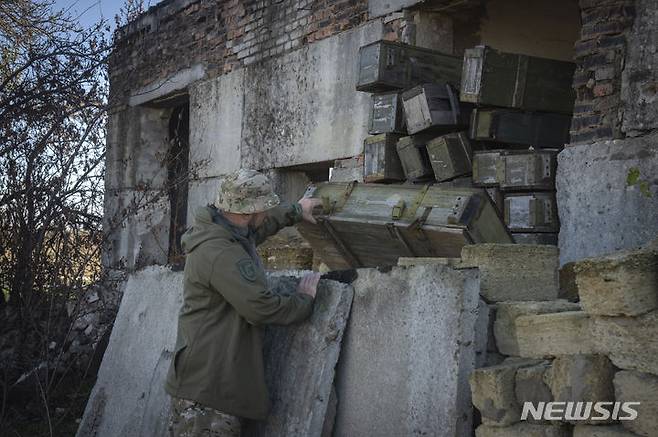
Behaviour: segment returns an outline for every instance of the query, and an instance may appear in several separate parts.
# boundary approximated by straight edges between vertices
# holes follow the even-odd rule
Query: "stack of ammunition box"
[[[441,187],[480,187],[485,189],[517,243],[556,244],[559,227],[555,198],[556,155],[569,139],[569,129],[575,96],[571,86],[575,67],[573,63],[502,52],[483,45],[466,50],[463,59],[431,50],[388,41],[379,41],[360,48],[358,91],[372,92],[372,107],[369,125],[370,136],[364,140],[364,181],[383,183],[435,183]]]

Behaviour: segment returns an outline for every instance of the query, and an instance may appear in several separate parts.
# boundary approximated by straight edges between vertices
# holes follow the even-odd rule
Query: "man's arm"
[[[278,295],[267,289],[264,276],[241,246],[235,245],[224,249],[217,255],[212,264],[210,279],[211,286],[223,296],[235,309],[240,315],[250,322],[257,325],[266,324],[274,324],[285,325],[301,321],[309,317],[312,311],[315,287],[311,290],[307,286],[305,290],[312,291],[312,294],[297,292],[286,296]],[[314,284],[317,286],[318,274]]]
[[[267,216],[261,225],[256,230],[256,245],[261,244],[268,237],[275,234],[284,227],[293,225],[303,220],[309,221],[311,223],[317,223],[313,217],[312,212],[314,208],[322,203],[320,199],[310,198],[303,198],[293,204],[283,204],[271,209],[267,212]]]
[[[284,227],[291,226],[301,221],[303,217],[303,213],[301,205],[298,202],[293,204],[283,204],[275,207],[268,211],[267,210],[267,215],[262,224],[255,230],[256,238],[256,244],[258,245],[265,241],[266,238],[275,234]]]

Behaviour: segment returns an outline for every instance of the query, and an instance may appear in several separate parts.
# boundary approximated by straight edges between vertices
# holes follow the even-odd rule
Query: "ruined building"
[[[646,355],[658,349],[648,333],[657,333],[655,290],[639,287],[635,293],[643,293],[641,309],[599,308],[598,297],[583,297],[584,292],[599,289],[597,265],[568,263],[644,245],[658,234],[658,2],[649,0],[163,0],[117,33],[117,46],[111,58],[105,213],[108,242],[102,258],[107,272],[139,272],[127,282],[132,309],[122,308],[119,319],[138,330],[138,349],[150,351],[145,377],[155,382],[171,357],[172,321],[179,301],[169,292],[180,274],[149,266],[178,265],[181,258],[179,241],[196,207],[212,201],[221,175],[245,166],[265,171],[274,181],[283,200],[298,200],[309,182],[328,181],[350,157],[359,164],[368,130],[370,95],[356,91],[359,48],[379,40],[397,41],[462,57],[466,49],[485,44],[501,51],[575,62],[572,89],[576,92],[568,142],[558,156],[556,191],[560,227],[558,246],[466,247],[459,271],[453,265],[397,267],[390,273],[364,270],[354,285],[354,299],[348,324],[349,304],[327,301],[335,313],[334,326],[348,327],[337,370],[338,406],[334,435],[364,435],[361,430],[389,426],[430,435],[439,428],[463,436],[474,422],[469,413],[449,423],[445,420],[470,409],[469,376],[473,400],[484,422],[478,436],[571,435],[571,428],[534,431],[519,422],[511,387],[520,377],[537,384],[550,367],[556,383],[544,390],[549,398],[571,383],[564,381],[571,367],[603,372],[610,397],[615,364],[630,387],[643,378],[658,386],[657,368]],[[605,261],[611,272],[629,260],[639,276],[655,286],[654,262],[643,253]],[[399,410],[382,394],[379,407],[368,400],[378,399],[378,388],[366,385],[383,375],[402,384]],[[106,400],[102,383],[92,395],[79,436],[98,425]],[[321,434],[331,383],[302,366],[300,372],[323,388],[322,412],[308,426]],[[445,360],[446,373],[438,376],[445,389],[424,388],[431,360]],[[128,338],[126,325],[117,322],[106,358],[120,366],[118,338]],[[121,435],[140,435],[137,429],[160,429],[163,417],[149,416]],[[605,346],[584,344],[579,338],[590,336],[589,321],[595,319]],[[441,419],[425,423],[400,411],[425,412],[434,408],[442,411]],[[583,289],[573,292],[566,274],[558,287],[557,268],[566,264]],[[473,369],[502,361],[503,355],[525,359],[492,371]],[[136,401],[145,411],[162,400],[148,390]],[[496,306],[499,312],[495,346],[487,345]],[[640,436],[658,435],[646,421],[631,429]],[[336,363],[339,347],[333,343],[322,363]],[[366,414],[378,407],[392,416],[380,422]],[[145,340],[155,329],[166,348]],[[505,337],[522,322],[524,335]],[[153,318],[147,300],[166,316]],[[290,404],[290,410],[310,415],[301,404]],[[632,354],[609,349],[634,344]],[[580,428],[580,437],[593,436],[592,429]],[[137,379],[123,382],[127,388],[140,386]],[[413,285],[419,290],[409,297],[403,292]],[[110,374],[102,370],[98,381],[107,381]],[[491,427],[518,427],[500,433]],[[378,362],[377,377],[367,367]],[[116,301],[120,296],[107,294],[103,299]],[[563,326],[568,335],[552,335]],[[564,353],[567,358],[541,361]],[[391,301],[405,310],[392,311]],[[622,279],[612,281],[625,291]],[[618,337],[605,337],[617,328]],[[441,334],[423,336],[429,329]],[[400,355],[388,356],[387,347]],[[376,340],[389,337],[389,345]]]

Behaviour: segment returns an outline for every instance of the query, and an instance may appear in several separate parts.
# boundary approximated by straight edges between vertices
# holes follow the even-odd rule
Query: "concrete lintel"
[[[165,79],[157,81],[142,88],[133,93],[129,99],[129,106],[135,106],[140,105],[171,93],[184,89],[194,82],[201,79],[205,76],[205,67],[201,64],[197,64],[189,68],[184,69]]]

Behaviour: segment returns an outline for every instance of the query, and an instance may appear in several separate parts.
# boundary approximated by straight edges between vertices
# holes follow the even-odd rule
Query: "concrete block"
[[[483,424],[500,427],[519,422],[521,414],[521,408],[516,399],[515,390],[515,383],[517,370],[524,367],[537,365],[541,361],[513,358],[498,365],[486,368],[476,369],[469,378],[473,404],[480,412]]]
[[[577,311],[581,308],[577,304],[561,300],[545,302],[502,302],[497,305],[496,318],[493,328],[498,351],[506,355],[516,356],[520,355],[517,337],[517,332],[515,322],[518,317],[522,316],[571,311]]]
[[[621,315],[634,316],[646,313],[658,307],[658,250],[645,250],[624,251],[602,257],[585,259],[577,262],[574,266],[575,277],[582,307],[585,312],[592,315],[617,316]]]
[[[566,312],[518,317],[515,322],[519,352],[522,357],[538,358],[562,355],[583,354],[594,354],[595,350],[590,333],[590,320],[586,313],[579,311]]]
[[[578,425],[574,427],[573,433],[573,437],[637,437],[638,435],[629,431],[618,425],[612,426]]]
[[[77,436],[82,437],[93,436],[158,437],[166,434],[170,400],[164,389],[164,382],[171,358],[176,336],[176,321],[182,301],[182,272],[173,272],[163,267],[149,267],[129,276],[121,304],[97,380],[88,402]],[[321,281],[313,314],[309,320],[298,325],[287,327],[269,327],[264,331],[266,376],[273,400],[272,413],[267,421],[246,427],[245,435],[320,435],[329,401],[335,366],[353,294],[351,286],[331,281]],[[269,286],[277,292],[290,293],[296,286],[297,281],[288,277],[269,276]],[[300,380],[304,383],[300,390]]]
[[[584,258],[608,254],[618,250],[629,249],[641,246],[655,237],[658,233],[658,185],[658,180],[654,177],[658,172],[658,135],[648,135],[643,137],[622,139],[567,147],[559,153],[556,180],[558,211],[561,225],[559,236],[560,260],[561,265]]]
[[[338,407],[334,435],[345,436],[388,435],[392,436],[419,435],[447,436],[468,435],[471,431],[472,407],[468,379],[475,366],[475,351],[487,345],[476,345],[478,337],[475,332],[476,321],[478,317],[478,282],[476,270],[456,270],[440,265],[425,265],[412,267],[393,267],[390,271],[381,272],[376,269],[358,269],[359,278],[353,283],[355,296],[337,372]]]
[[[570,437],[570,433],[567,427],[564,426],[518,423],[508,427],[496,427],[484,425],[479,426],[475,432],[476,437]]]
[[[528,367],[519,368],[516,373],[514,390],[517,403],[522,406],[526,402],[538,403],[539,402],[549,402],[553,401],[553,397],[550,388],[545,382],[545,377],[546,373],[550,368],[550,362],[541,362],[543,363]]]
[[[658,375],[658,323],[658,310],[638,317],[594,317],[592,321],[592,337],[598,350],[609,357],[615,366],[624,369],[646,372]]]
[[[615,398],[612,381],[615,371],[609,359],[602,355],[568,355],[557,357],[553,362],[551,368],[546,374],[546,379],[550,387],[555,402],[614,402]],[[601,421],[594,421],[590,423],[601,424]]]
[[[658,433],[658,376],[632,371],[619,371],[614,378],[615,395],[618,402],[640,402],[640,404],[632,406],[637,412],[637,418],[634,420],[628,420],[620,421],[623,427],[639,435],[649,437],[655,437]]]
[[[556,247],[540,245],[494,244],[465,245],[462,251],[462,267],[476,267],[480,268],[481,294],[488,302],[515,301],[542,301],[558,299],[558,279],[557,275],[558,261],[558,251]]]
[[[364,170],[361,166],[360,168],[333,168],[329,181],[332,182],[353,182],[351,181],[364,182]]]

